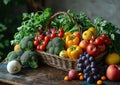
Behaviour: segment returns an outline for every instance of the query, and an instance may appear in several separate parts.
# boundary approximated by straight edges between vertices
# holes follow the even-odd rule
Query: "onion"
[[[51,33],[56,31],[56,29],[54,28],[50,28],[50,31]]]
[[[48,31],[47,30],[46,35],[50,35],[51,33],[52,32]]]

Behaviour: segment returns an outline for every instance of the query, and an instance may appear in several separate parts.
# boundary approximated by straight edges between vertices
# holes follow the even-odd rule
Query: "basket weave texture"
[[[68,71],[72,69],[73,69],[77,71],[79,70],[77,66],[77,62],[78,64],[77,60],[78,59],[74,60],[67,58],[59,57],[61,56],[51,54],[43,51],[38,51],[37,49],[37,53],[42,57],[44,63],[48,65],[56,68],[59,69],[66,71]],[[76,24],[76,26],[77,26],[80,33],[82,34],[81,25],[76,22],[73,18],[72,16],[65,12],[58,12],[56,13],[52,16],[51,16],[50,20],[47,25],[48,29],[49,28],[51,21],[56,17],[61,14],[63,14],[67,16],[71,19],[72,19],[74,24]],[[97,55],[96,60],[97,62],[101,61],[101,60],[106,53],[107,52],[105,52],[101,53],[98,57]]]
[[[41,51],[37,51],[38,53],[42,58],[44,63],[46,63],[46,64],[56,68],[59,69],[66,71],[71,70],[69,69],[74,69],[78,71],[77,64],[77,60],[72,60],[68,58],[63,58],[59,56],[48,53]]]

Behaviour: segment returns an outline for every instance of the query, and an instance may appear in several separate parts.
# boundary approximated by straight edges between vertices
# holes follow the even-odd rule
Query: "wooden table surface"
[[[34,70],[29,68],[25,69],[21,69],[23,70],[18,74],[13,75],[8,73],[6,69],[6,65],[5,64],[1,64],[0,67],[0,82],[2,82],[14,85],[97,85],[95,84],[89,84],[85,81],[75,80],[68,81],[64,81],[64,76],[67,75],[67,72],[51,67],[47,65],[42,64],[38,69],[34,69]],[[113,82],[106,80],[103,85],[120,85],[120,82]],[[5,83],[4,85],[6,85]]]

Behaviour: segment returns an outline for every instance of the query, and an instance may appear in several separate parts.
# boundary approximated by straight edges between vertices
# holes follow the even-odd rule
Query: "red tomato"
[[[61,27],[61,29],[59,29],[58,37],[62,38],[64,35],[64,31]]]
[[[45,45],[41,45],[40,48],[41,51],[44,51],[45,49]]]
[[[61,27],[59,30],[59,32],[65,33],[64,32],[64,31]]]
[[[38,38],[40,41],[44,39],[45,35],[44,37],[44,34],[40,34]]]
[[[42,45],[45,45],[45,48],[48,43],[48,41],[44,41],[43,40]]]
[[[34,40],[36,41],[34,41],[34,46],[35,46],[39,45],[39,41]]]
[[[95,43],[98,45],[99,45],[103,44],[103,40],[100,40],[102,39],[98,37],[98,38],[95,39]]]
[[[106,34],[102,34],[101,37],[105,39],[106,37],[107,39],[107,35]]]
[[[37,50],[40,50],[40,45],[37,45],[36,49],[37,47]]]
[[[112,43],[111,39],[107,38],[104,40],[104,41],[106,45],[110,45]]]
[[[54,34],[53,32],[51,35],[51,38],[55,38],[56,36],[55,32]]]
[[[92,35],[91,38],[93,40],[97,39],[96,38],[96,36]]]
[[[44,40],[46,41],[50,41],[51,36],[50,38],[50,36],[45,36]]]
[[[38,40],[38,36],[36,36],[33,38],[37,41]]]
[[[62,38],[64,36],[64,32],[63,34],[62,32],[58,34],[58,37]]]

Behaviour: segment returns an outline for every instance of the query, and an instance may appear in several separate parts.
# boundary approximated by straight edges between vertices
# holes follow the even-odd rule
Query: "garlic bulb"
[[[7,71],[12,74],[18,73],[21,69],[22,66],[21,65],[17,60],[14,60],[10,61],[7,65]]]

